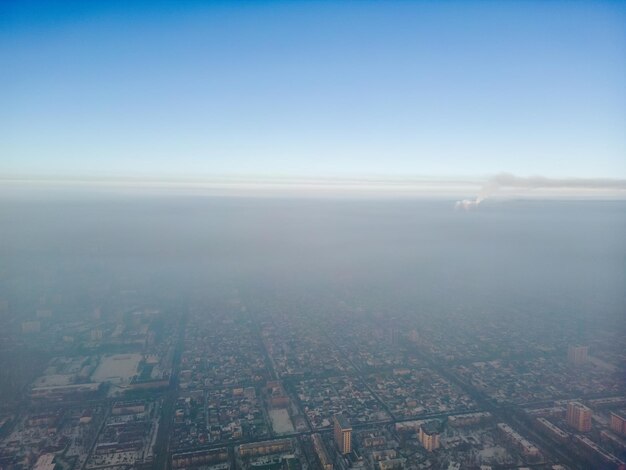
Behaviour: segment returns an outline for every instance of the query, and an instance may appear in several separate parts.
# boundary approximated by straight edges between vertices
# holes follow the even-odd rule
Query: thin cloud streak
[[[501,187],[524,188],[550,188],[573,189],[609,189],[626,190],[626,180],[622,179],[594,178],[550,178],[539,176],[521,177],[506,173],[502,173],[491,178],[491,182]]]
[[[501,173],[493,176],[481,178],[433,178],[422,177],[406,178],[376,177],[372,176],[340,178],[322,177],[266,177],[240,176],[186,179],[100,178],[0,178],[0,189],[5,193],[39,190],[51,191],[60,190],[78,190],[82,192],[128,192],[194,194],[211,196],[256,197],[281,197],[422,198],[458,199],[471,194],[476,194],[475,198],[463,199],[456,202],[457,209],[473,209],[488,198],[574,198],[578,197],[593,198],[626,199],[626,180],[603,178],[549,178],[541,176],[522,177],[507,173]]]

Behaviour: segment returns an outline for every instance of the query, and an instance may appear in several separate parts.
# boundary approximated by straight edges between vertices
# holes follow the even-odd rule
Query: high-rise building
[[[391,327],[388,331],[389,337],[389,342],[394,345],[395,345],[399,344],[401,337],[401,330],[395,327]]]
[[[581,365],[586,363],[588,359],[588,346],[570,346],[568,349],[568,361],[576,365]]]
[[[337,446],[339,450],[342,454],[347,454],[351,453],[352,448],[351,443],[351,436],[352,428],[345,416],[341,414],[334,415],[334,435]]]
[[[569,402],[567,408],[567,413],[566,418],[568,425],[569,425],[580,432],[587,432],[591,430],[591,426],[592,410],[578,402]]]
[[[102,329],[98,328],[93,328],[90,333],[91,339],[92,341],[96,341],[104,339],[103,338],[103,333]]]
[[[611,412],[610,417],[610,429],[616,433],[622,435],[626,435],[626,413],[620,412]]]
[[[421,424],[419,431],[419,437],[420,441],[424,447],[427,451],[431,452],[439,448],[440,444],[439,440],[440,428],[438,421],[432,421]]]

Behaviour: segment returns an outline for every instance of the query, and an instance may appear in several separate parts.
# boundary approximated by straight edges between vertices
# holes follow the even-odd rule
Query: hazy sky
[[[469,176],[502,172],[553,177],[626,177],[626,2],[348,2],[117,2],[33,2],[21,0],[0,2],[0,175],[174,177],[227,175],[298,176],[397,175]]]

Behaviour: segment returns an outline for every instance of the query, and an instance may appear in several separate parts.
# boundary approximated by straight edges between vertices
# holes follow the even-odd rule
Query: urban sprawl
[[[478,469],[525,468],[542,469],[623,468],[626,452],[626,343],[618,331],[556,319],[537,322],[514,310],[502,315],[468,314],[460,307],[443,321],[439,315],[373,311],[355,302],[276,299],[254,302],[235,291],[203,300],[156,305],[132,292],[120,293],[119,302],[92,306],[78,316],[62,316],[61,302],[48,299],[26,319],[12,316],[10,302],[0,301],[0,314],[10,327],[0,333],[3,352],[2,392],[11,397],[0,407],[0,469],[70,470],[175,469],[231,470],[364,469]]]

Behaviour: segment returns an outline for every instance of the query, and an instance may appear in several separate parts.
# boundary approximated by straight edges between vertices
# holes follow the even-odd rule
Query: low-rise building
[[[576,442],[582,445],[583,448],[590,452],[594,455],[600,458],[604,462],[616,465],[622,465],[625,463],[613,455],[607,452],[586,436],[579,435],[575,437]]]
[[[55,470],[56,465],[54,461],[55,454],[47,453],[40,456],[34,466],[32,470]]]
[[[327,451],[320,434],[316,433],[312,435],[313,446],[315,450],[321,466],[322,470],[333,470],[333,466],[332,462],[329,457]]]
[[[531,457],[536,457],[540,455],[539,449],[533,444],[522,436],[516,431],[507,424],[505,423],[498,423],[497,427],[505,437],[521,451],[525,455]]]
[[[194,466],[211,465],[227,461],[229,457],[227,448],[226,447],[214,449],[179,453],[172,455],[172,468],[185,468]]]
[[[276,439],[278,440],[265,441],[247,444],[243,444],[239,446],[239,453],[241,457],[246,457],[264,455],[283,452],[293,452],[294,447],[291,439]]]
[[[546,418],[541,417],[537,419],[537,421],[541,427],[549,432],[552,436],[561,441],[564,442],[569,438],[569,434],[563,430],[546,419]]]

